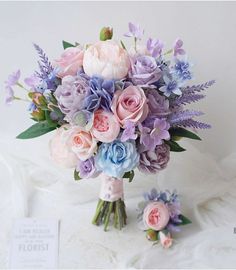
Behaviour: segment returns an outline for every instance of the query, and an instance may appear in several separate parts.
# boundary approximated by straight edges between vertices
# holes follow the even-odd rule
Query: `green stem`
[[[25,90],[28,92],[30,91],[24,87],[21,83],[17,82],[16,85]]]
[[[173,49],[172,49],[168,50],[168,51],[163,54],[166,55],[167,55],[173,52]]]
[[[19,101],[30,102],[29,100],[20,98],[21,97],[14,96],[14,99]]]
[[[103,201],[100,199],[99,199],[95,215],[92,221],[92,223],[96,225],[98,216],[99,216],[101,209],[104,203],[104,201]]]
[[[105,231],[107,231],[108,223],[109,225],[110,216],[112,212],[113,206],[113,202],[111,202],[110,201],[109,206],[108,212],[105,218],[104,232]]]

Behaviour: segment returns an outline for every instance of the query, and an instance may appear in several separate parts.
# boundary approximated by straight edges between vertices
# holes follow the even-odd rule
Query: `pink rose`
[[[157,231],[159,231],[165,228],[169,221],[170,216],[169,213],[167,206],[164,203],[160,202],[151,202],[145,207],[143,217],[143,221],[144,223],[147,227]]]
[[[173,240],[171,237],[170,233],[167,234],[167,235],[160,231],[159,234],[159,236],[161,244],[164,248],[168,248],[172,246]]]
[[[148,109],[147,100],[145,95],[143,89],[137,86],[129,86],[122,91],[120,90],[116,91],[114,95],[111,108],[114,114],[122,126],[124,126],[126,120],[128,120],[134,123],[141,122],[146,118],[148,113]]]
[[[62,78],[68,75],[72,75],[73,76],[77,74],[77,73],[81,68],[83,64],[84,51],[81,48],[77,47],[70,47],[66,49],[63,52],[60,59],[54,61],[54,66],[59,68],[59,71],[58,76]]]
[[[95,138],[102,142],[104,142],[108,143],[114,141],[117,137],[120,131],[120,126],[114,115],[112,113],[99,109],[101,110],[97,110],[94,114],[93,126],[91,130],[91,132]]]
[[[88,47],[84,54],[83,67],[86,74],[91,77],[94,76],[99,76],[103,78],[108,80],[115,79],[119,80],[125,78],[128,73],[130,67],[130,63],[128,54],[117,42],[110,40],[100,41]]]
[[[51,140],[49,145],[50,147],[50,151],[52,159],[61,166],[70,168],[76,166],[78,159],[74,152],[72,152],[71,147],[69,143],[69,136],[68,129],[69,125],[64,125],[56,130],[56,132],[54,136]]]
[[[90,132],[82,130],[82,129],[76,126],[72,126],[74,127],[71,127],[69,133],[70,131],[69,140],[69,144],[71,147],[71,149],[76,155],[80,160],[84,161],[89,158],[94,154],[97,149],[97,142]]]

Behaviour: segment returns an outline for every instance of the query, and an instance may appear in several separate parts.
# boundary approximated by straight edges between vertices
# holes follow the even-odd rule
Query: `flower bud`
[[[111,39],[112,39],[113,33],[113,29],[109,27],[103,27],[100,32],[100,39],[101,41],[105,41]]]
[[[45,120],[45,115],[44,111],[39,108],[35,110],[34,110],[31,114],[34,120],[38,121],[42,121]]]
[[[150,241],[157,241],[158,237],[157,239],[157,232],[155,230],[149,229],[146,231],[146,238]]]

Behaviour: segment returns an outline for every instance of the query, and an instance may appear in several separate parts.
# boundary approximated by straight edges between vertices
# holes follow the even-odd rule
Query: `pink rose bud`
[[[144,210],[143,219],[144,224],[148,225],[146,226],[154,230],[159,231],[165,228],[168,223],[170,218],[169,211],[167,207],[164,203],[160,202],[152,202],[148,204]]]
[[[171,237],[170,233],[166,234],[161,231],[160,230],[159,235],[160,241],[162,246],[167,249],[167,248],[171,247],[173,243],[173,239]]]

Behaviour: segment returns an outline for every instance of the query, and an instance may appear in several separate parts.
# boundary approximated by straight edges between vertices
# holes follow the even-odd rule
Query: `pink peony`
[[[147,117],[148,111],[148,109],[147,100],[143,90],[139,87],[131,85],[124,89],[123,91],[119,90],[115,92],[113,99],[111,108],[114,114],[122,126],[124,126],[126,120],[128,120],[136,124],[139,120],[141,122]]]
[[[60,59],[54,61],[54,66],[59,68],[59,71],[58,76],[62,78],[68,75],[70,75],[75,76],[79,70],[80,70],[83,64],[84,51],[79,47],[70,47],[66,49],[63,52]]]
[[[120,126],[114,115],[112,113],[99,109],[101,110],[97,110],[94,114],[93,126],[91,132],[95,138],[102,142],[104,142],[108,143],[114,141],[117,137],[120,131]]]
[[[68,131],[69,125],[65,125],[59,128],[58,128],[54,136],[51,140],[49,146],[50,144],[50,152],[53,160],[61,166],[71,168],[76,166],[78,159],[74,152],[72,152],[71,147],[69,143],[69,135]]]
[[[170,233],[167,234],[167,235],[160,231],[159,234],[159,236],[161,244],[164,248],[168,248],[172,246],[173,240],[171,237]]]
[[[130,67],[130,63],[128,55],[125,49],[121,48],[119,44],[114,41],[110,40],[100,41],[88,47],[84,54],[83,67],[86,74],[91,77],[94,76],[99,76],[103,78],[108,80],[117,79],[117,80],[125,78],[128,73]]]
[[[145,207],[143,217],[143,221],[144,223],[147,227],[157,231],[159,231],[165,228],[169,221],[170,217],[168,209],[164,203],[160,202],[151,202]]]

